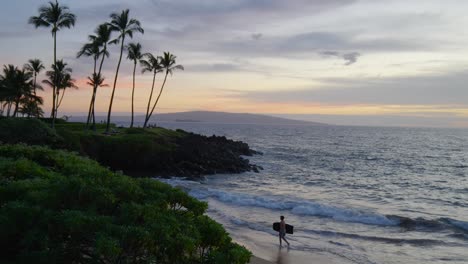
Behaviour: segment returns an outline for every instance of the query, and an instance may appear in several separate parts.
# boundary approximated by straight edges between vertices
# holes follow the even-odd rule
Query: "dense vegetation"
[[[0,257],[0,263],[247,263],[251,255],[245,248],[233,243],[221,225],[203,215],[208,205],[190,197],[181,190],[151,179],[136,179],[112,172],[93,161],[68,152],[53,150],[43,147],[32,147],[24,145],[1,145],[0,150],[0,246],[2,250]]]
[[[257,167],[241,156],[245,155],[250,156],[255,153],[247,144],[230,140],[223,137],[212,136],[208,137],[186,132],[182,130],[170,130],[158,127],[149,129],[137,128],[119,128],[113,127],[114,134],[110,135],[98,132],[105,132],[105,124],[96,124],[96,132],[83,129],[84,123],[72,123],[61,121],[56,123],[55,130],[50,129],[47,124],[35,119],[20,119],[2,118],[0,122],[0,141],[11,144],[22,143],[33,145],[45,145],[53,148],[73,151],[89,157],[114,170],[121,170],[133,176],[180,176],[199,177],[206,174],[225,173],[237,173],[252,170],[256,171]]]

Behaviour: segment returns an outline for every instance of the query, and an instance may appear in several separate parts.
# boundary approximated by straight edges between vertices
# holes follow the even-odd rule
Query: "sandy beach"
[[[308,255],[308,256],[303,255],[303,256],[295,254],[294,253],[290,255],[286,251],[286,253],[277,254],[276,259],[268,259],[261,258],[254,256],[251,259],[250,264],[336,264],[351,263],[344,259],[329,255],[330,256],[318,254],[312,256]]]
[[[250,259],[252,260],[248,263],[253,264],[271,264],[275,262],[271,262],[254,256]]]
[[[320,249],[307,252],[299,250],[293,246],[289,247],[280,247],[275,244],[273,239],[267,242],[252,241],[245,243],[245,240],[239,243],[243,244],[255,254],[251,259],[250,264],[349,264],[353,263],[347,258],[325,251],[318,250]]]

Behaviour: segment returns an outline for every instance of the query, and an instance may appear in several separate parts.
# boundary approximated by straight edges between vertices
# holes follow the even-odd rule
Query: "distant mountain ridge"
[[[213,123],[236,124],[262,124],[297,125],[328,125],[323,123],[304,121],[259,114],[241,113],[216,112],[208,111],[191,111],[189,112],[167,113],[155,115],[152,121],[181,122],[200,122]]]
[[[188,112],[166,113],[156,114],[151,118],[150,123],[165,122],[197,122],[212,123],[235,124],[264,124],[287,125],[298,125],[321,126],[329,125],[324,123],[314,122],[284,118],[260,114],[238,113],[219,112],[207,111],[190,111]],[[113,122],[119,123],[131,121],[129,116],[113,116],[112,121]],[[138,115],[134,117],[136,122],[144,122],[144,116]],[[82,121],[86,119],[85,117],[77,117],[71,117],[71,121]],[[105,119],[104,117],[98,116],[96,118],[98,122]]]

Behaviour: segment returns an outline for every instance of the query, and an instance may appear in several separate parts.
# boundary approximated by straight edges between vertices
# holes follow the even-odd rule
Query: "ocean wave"
[[[298,215],[315,216],[328,217],[339,221],[361,223],[365,224],[390,226],[399,224],[399,222],[388,218],[385,216],[363,210],[343,208],[318,203],[304,200],[294,200],[283,197],[265,196],[257,196],[248,194],[229,192],[205,188],[200,188],[198,189],[193,189],[188,193],[196,198],[201,199],[213,198],[225,203],[228,203],[241,206],[253,206],[276,210],[289,210],[294,214]]]
[[[275,196],[246,194],[204,187],[203,184],[189,181],[177,180],[166,180],[165,182],[175,186],[181,186],[192,196],[198,199],[206,200],[207,198],[215,199],[224,203],[240,206],[257,207],[275,210],[288,210],[293,214],[301,216],[310,216],[327,217],[342,222],[348,222],[382,226],[398,226],[404,228],[409,231],[434,232],[450,229],[460,231],[466,234],[468,233],[468,222],[447,218],[428,219],[422,218],[412,218],[395,215],[384,215],[357,208],[346,208],[324,204],[303,199],[286,197],[279,195]]]
[[[459,229],[465,232],[468,232],[468,222],[457,220],[449,218],[442,218],[442,222],[443,221],[447,223],[453,227],[457,229]]]
[[[468,222],[458,220],[449,218],[426,219],[422,218],[415,218],[415,219],[399,216],[391,215],[386,216],[391,219],[399,220],[399,226],[410,230],[427,231],[431,232],[444,230],[451,229],[455,229],[464,233],[468,233]]]

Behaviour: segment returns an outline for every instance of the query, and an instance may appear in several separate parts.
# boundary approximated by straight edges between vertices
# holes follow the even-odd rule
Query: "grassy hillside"
[[[139,128],[119,128],[113,127],[111,134],[104,134],[105,125],[97,125],[97,131],[84,130],[84,123],[57,122],[55,131],[50,129],[47,124],[35,119],[0,119],[0,141],[12,144],[20,142],[32,145],[46,145],[56,149],[64,149],[77,152],[82,155],[87,156],[114,170],[120,170],[132,175],[155,176],[181,176],[198,177],[202,175],[218,173],[236,173],[257,169],[256,165],[251,165],[248,160],[241,156],[246,155],[251,155],[255,153],[247,144],[226,139],[225,137],[207,137],[179,130],[170,130],[162,128],[143,129]]]

